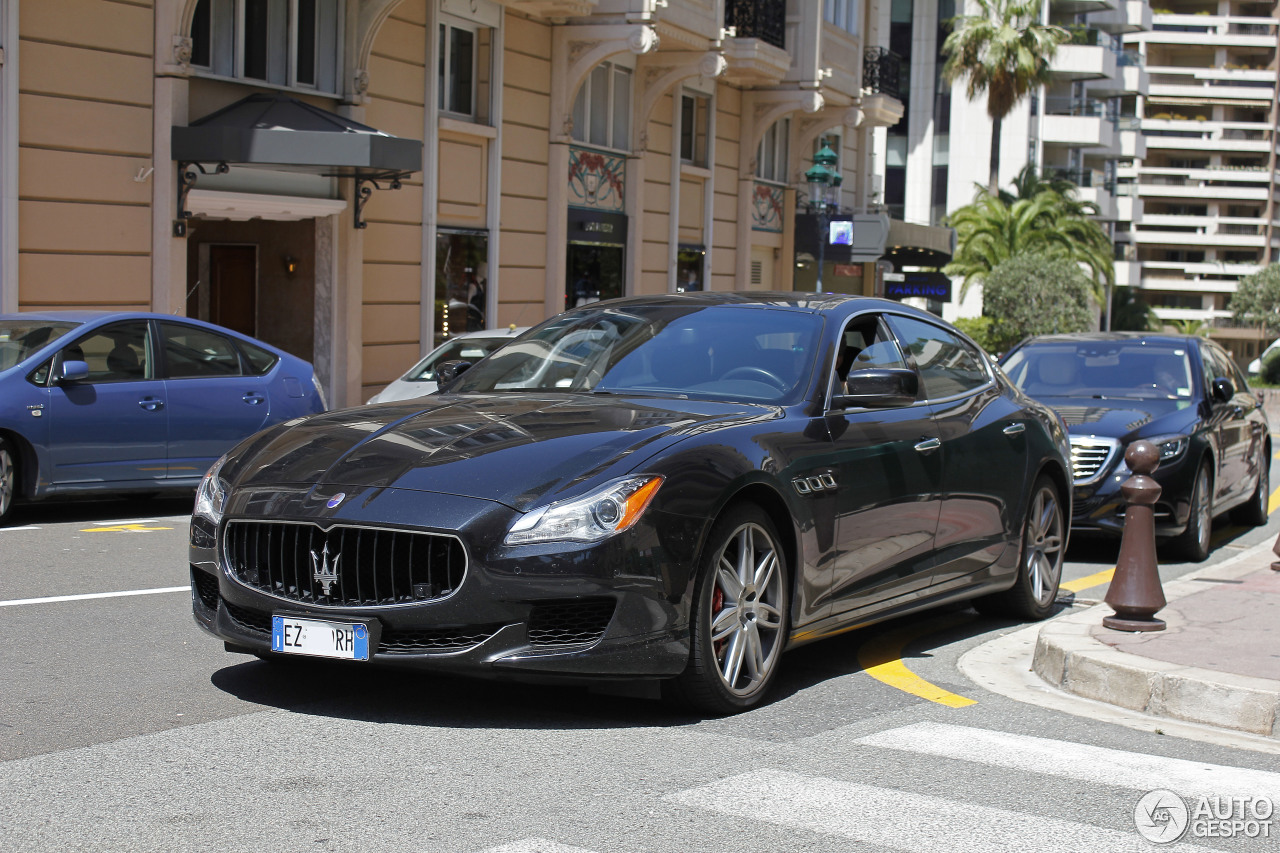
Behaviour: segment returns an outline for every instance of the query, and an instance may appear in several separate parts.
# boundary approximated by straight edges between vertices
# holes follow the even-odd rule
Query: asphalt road
[[[227,653],[191,621],[185,554],[189,500],[50,505],[22,509],[0,540],[0,851],[455,851],[462,853],[640,853],[644,851],[1017,851],[1153,850],[1135,830],[1135,808],[1145,793],[1159,788],[1280,801],[1277,755],[1126,728],[1017,702],[975,687],[955,666],[962,653],[1020,626],[957,609],[858,630],[787,654],[773,702],[738,717],[704,720],[657,701],[589,691],[405,674],[303,662],[281,666]],[[1116,541],[1074,543],[1065,575],[1069,584],[1114,567]],[[1217,561],[1280,533],[1276,515],[1265,529],[1215,528]],[[1275,850],[1279,815],[1264,822],[1274,838],[1184,838],[1182,849]],[[1092,583],[1075,591],[1078,601],[1100,598],[1106,589]],[[1165,564],[1161,574],[1172,578],[1191,567]]]

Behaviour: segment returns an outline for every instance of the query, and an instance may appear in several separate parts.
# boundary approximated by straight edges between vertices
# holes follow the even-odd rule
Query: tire
[[[690,617],[691,627],[690,661],[676,683],[687,702],[700,711],[720,715],[746,710],[760,702],[775,679],[787,636],[790,578],[774,524],[759,506],[744,504],[729,508],[713,525],[695,583]]]
[[[3,523],[12,510],[17,492],[18,478],[16,455],[11,442],[4,438],[0,437],[0,523]]]
[[[1186,562],[1203,562],[1209,554],[1213,515],[1212,510],[1212,475],[1209,462],[1202,462],[1194,483],[1191,499],[1191,509],[1186,530],[1170,541],[1170,550],[1178,558]]]
[[[1007,590],[976,599],[973,604],[980,613],[1030,620],[1044,619],[1052,612],[1058,594],[1066,548],[1067,521],[1057,486],[1049,476],[1042,474],[1036,480],[1022,524],[1022,545],[1018,571],[1014,584]]]
[[[1235,523],[1250,526],[1261,526],[1266,524],[1269,519],[1270,490],[1269,485],[1269,471],[1271,458],[1270,449],[1265,446],[1259,469],[1259,479],[1254,492],[1248,502],[1232,510],[1231,517]]]

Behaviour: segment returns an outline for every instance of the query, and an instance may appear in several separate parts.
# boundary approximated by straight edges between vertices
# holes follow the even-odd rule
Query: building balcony
[[[1145,159],[1147,155],[1146,137],[1138,130],[1125,129],[1122,127],[1119,132],[1119,154],[1121,158]]]
[[[1153,14],[1151,30],[1143,34],[1143,40],[1149,44],[1187,45],[1256,48],[1274,47],[1274,21],[1268,18],[1229,17],[1210,15],[1187,15]]]
[[[1116,143],[1116,132],[1114,122],[1106,114],[1106,108],[1102,101],[1047,98],[1041,131],[1041,139],[1047,145],[1059,145],[1076,148],[1113,148]]]
[[[723,42],[722,49],[728,65],[723,78],[731,84],[746,86],[770,86],[779,84],[791,68],[792,58],[786,48],[786,0],[725,0],[725,27],[733,34]]]
[[[1071,43],[1060,45],[1051,63],[1051,72],[1058,80],[1082,80],[1108,79],[1116,77],[1116,55],[1110,48],[1095,44]]]
[[[599,5],[599,0],[497,0],[500,4],[516,11],[522,12],[535,17],[546,18],[559,18],[582,17],[592,14]]]
[[[1116,222],[1138,222],[1144,217],[1145,205],[1140,197],[1129,192],[1135,186],[1131,184],[1117,185],[1115,194]]]
[[[1126,261],[1116,260],[1114,266],[1115,282],[1117,286],[1124,286],[1135,287],[1141,284],[1142,276],[1142,265],[1135,261]]]
[[[868,124],[873,127],[888,127],[897,124],[905,113],[905,107],[900,98],[902,79],[902,60],[895,53],[879,47],[871,47],[864,50],[863,67],[863,92],[860,107]]]
[[[1119,2],[1124,0],[1051,0],[1051,10],[1054,15],[1070,15],[1101,12],[1116,9]]]
[[[1153,15],[1151,5],[1145,0],[1121,0],[1114,9],[1096,12],[1088,18],[1089,25],[1115,35],[1150,30],[1153,24]]]

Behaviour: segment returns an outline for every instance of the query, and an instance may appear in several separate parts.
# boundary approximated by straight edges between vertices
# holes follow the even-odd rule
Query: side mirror
[[[85,361],[77,360],[69,360],[61,362],[59,377],[59,381],[68,383],[80,381],[86,379],[89,374],[89,367]]]
[[[453,360],[444,362],[438,365],[435,370],[437,383],[440,388],[452,381],[472,366],[472,362],[464,360]]]
[[[1236,390],[1233,383],[1230,379],[1223,377],[1216,377],[1212,383],[1212,397],[1215,402],[1224,403],[1230,401],[1234,396]]]
[[[908,406],[915,402],[918,394],[918,376],[913,370],[898,368],[870,368],[851,371],[846,382],[847,393],[834,396],[832,408],[887,408]]]

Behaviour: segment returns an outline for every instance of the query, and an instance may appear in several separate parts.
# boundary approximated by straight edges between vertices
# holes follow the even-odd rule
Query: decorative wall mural
[[[609,212],[622,212],[624,208],[625,157],[574,147],[570,147],[569,187],[569,203],[574,206]]]
[[[778,233],[783,232],[784,191],[782,187],[768,184],[756,183],[752,197],[752,226],[754,230]]]

